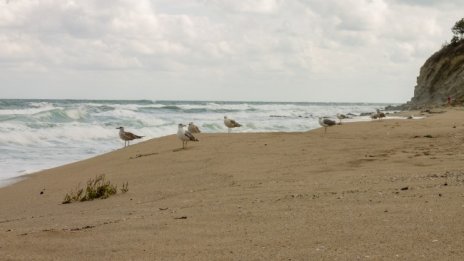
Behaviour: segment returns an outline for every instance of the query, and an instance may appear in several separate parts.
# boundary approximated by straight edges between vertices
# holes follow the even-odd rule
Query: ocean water
[[[381,109],[390,104],[346,103],[309,103],[267,102],[226,102],[204,101],[161,101],[141,100],[137,101],[111,100],[22,100],[0,99],[0,186],[8,183],[13,178],[87,158],[121,148],[124,142],[119,139],[117,127],[122,126],[127,130],[146,137],[140,141],[176,133],[178,123],[188,124],[193,121],[204,133],[228,132],[223,123],[223,117],[226,115],[244,125],[233,132],[290,132],[307,131],[318,127],[318,116],[335,117],[336,113],[353,114],[353,120],[369,120],[369,117],[360,117],[361,113],[373,112],[377,108]],[[173,148],[180,145],[173,143]]]

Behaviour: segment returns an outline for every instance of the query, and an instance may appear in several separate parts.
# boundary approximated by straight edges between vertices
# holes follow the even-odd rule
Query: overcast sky
[[[443,1],[423,0],[177,0],[0,0],[0,98],[134,99],[171,100],[303,101],[338,102],[404,102],[412,98],[420,66],[452,36],[450,28],[463,16],[462,0]]]

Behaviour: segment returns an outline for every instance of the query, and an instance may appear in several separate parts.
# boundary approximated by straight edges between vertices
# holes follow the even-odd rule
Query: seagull
[[[326,133],[327,127],[329,127],[337,124],[336,123],[336,122],[325,117],[319,117],[319,123],[322,127],[326,128],[325,129],[324,133]]]
[[[122,127],[117,127],[119,128],[115,128],[120,130],[119,133],[119,137],[125,142],[124,147],[128,146],[131,140],[138,139],[139,139],[145,136],[140,136],[133,134],[134,133],[124,131],[124,128]]]
[[[343,123],[342,122],[342,119],[346,119],[347,117],[347,116],[343,114],[337,113],[337,115],[336,115],[339,120],[339,124]]]
[[[378,109],[376,109],[376,113],[372,113],[370,117],[373,119],[377,119],[381,120],[379,119],[386,117],[385,114]]]
[[[178,124],[178,127],[177,136],[182,142],[183,149],[184,149],[188,141],[200,141],[192,135],[192,133],[187,130],[183,130],[186,125],[182,124]]]
[[[234,120],[232,119],[228,119],[227,116],[224,116],[224,123],[227,128],[228,126],[228,132],[230,133],[232,128],[239,127],[243,126],[242,125],[238,123]]]
[[[191,133],[199,133],[201,132],[199,128],[192,122],[190,122],[188,126],[188,131]]]
[[[385,117],[386,117],[385,113],[379,111],[381,110],[377,109],[376,108],[378,118],[381,119]]]

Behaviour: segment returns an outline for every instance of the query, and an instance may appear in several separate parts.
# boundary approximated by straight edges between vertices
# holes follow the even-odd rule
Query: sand
[[[302,133],[266,133],[196,134],[201,142],[188,144],[187,150],[179,150],[181,143],[174,135],[150,140],[83,161],[36,173],[13,185],[0,189],[0,260],[358,260],[462,260],[464,256],[464,122],[464,108],[452,108],[443,113],[432,113],[419,120],[380,120],[339,125],[329,128],[324,136],[322,128]],[[129,191],[105,199],[67,204],[61,204],[65,194],[99,174],[105,174],[110,181],[120,186],[124,182],[129,182]]]

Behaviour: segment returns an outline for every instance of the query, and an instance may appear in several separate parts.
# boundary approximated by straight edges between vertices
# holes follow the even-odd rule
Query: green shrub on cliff
[[[458,38],[456,39],[459,40],[463,39],[464,31],[464,18],[460,19],[462,20],[457,21],[453,27],[451,29],[454,35],[453,39],[454,38]]]

